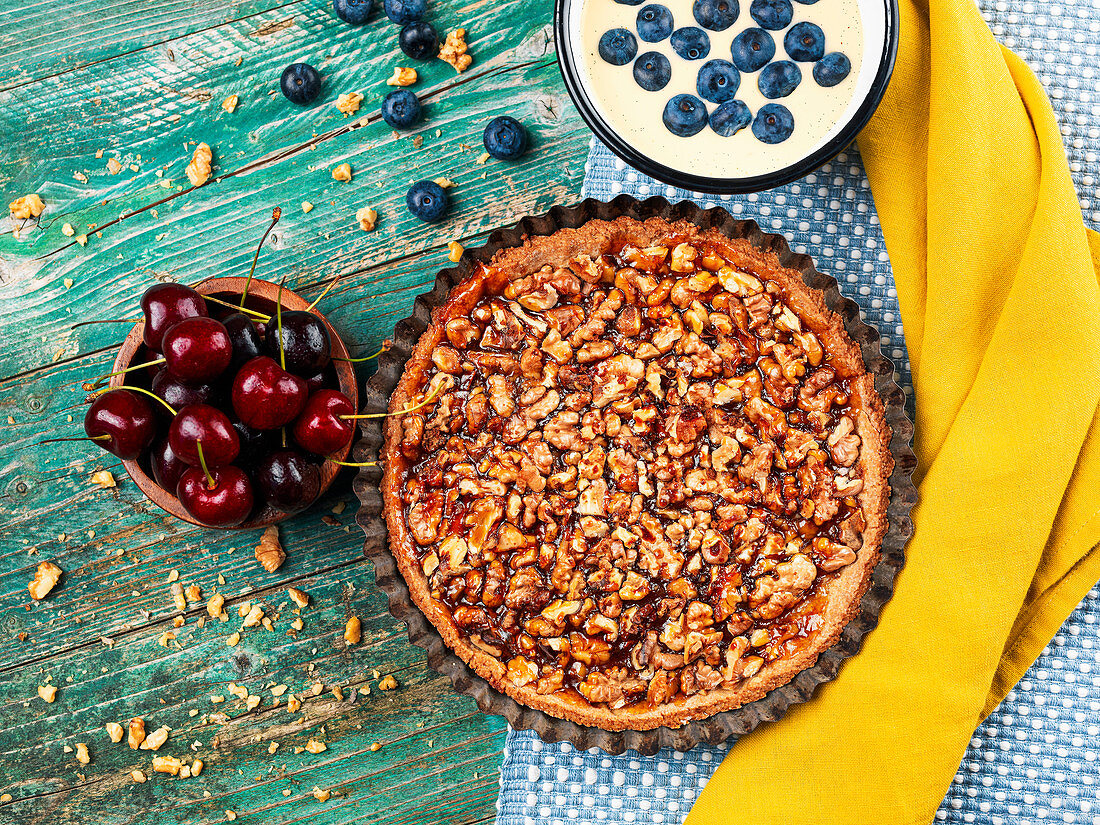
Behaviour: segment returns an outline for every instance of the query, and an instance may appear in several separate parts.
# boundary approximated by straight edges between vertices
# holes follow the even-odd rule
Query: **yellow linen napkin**
[[[858,654],[811,701],[735,744],[689,814],[686,825],[929,825],[977,725],[1005,696],[1100,575],[1100,302],[1100,239],[1084,227],[1054,115],[1037,79],[1017,57],[997,45],[972,0],[902,0],[899,59],[887,96],[859,141],[892,262],[913,370],[921,502],[913,513],[916,530],[894,596]]]

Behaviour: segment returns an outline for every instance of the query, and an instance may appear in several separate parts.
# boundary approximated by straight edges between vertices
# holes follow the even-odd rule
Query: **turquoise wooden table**
[[[554,59],[550,0],[431,0],[428,17],[442,33],[465,27],[474,65],[461,74],[440,60],[414,65],[396,49],[397,29],[377,9],[362,29],[341,23],[326,0],[163,0],[79,0],[58,4],[0,2],[0,532],[0,823],[473,823],[493,820],[504,728],[432,671],[388,612],[364,557],[348,470],[319,505],[282,525],[286,564],[268,574],[253,556],[259,532],[224,533],[172,520],[144,499],[114,457],[84,442],[35,446],[43,437],[80,435],[84,396],[78,383],[107,371],[128,324],[77,325],[79,321],[135,317],[142,289],[155,282],[244,274],[274,206],[284,215],[260,258],[259,276],[286,282],[309,299],[343,276],[320,305],[358,355],[374,352],[447,260],[449,241],[476,246],[496,227],[578,196],[589,134],[566,98]],[[395,66],[416,65],[426,118],[415,132],[397,135],[379,119],[378,106]],[[490,118],[507,112],[527,124],[532,147],[518,163],[480,162],[482,128]],[[453,180],[451,217],[435,227],[419,223],[404,209],[405,188],[416,179],[442,177]],[[281,69],[299,59],[314,64],[324,76],[323,94],[309,107],[294,107],[277,92]],[[148,734],[167,725],[169,739],[155,752],[112,742],[106,726],[141,716]],[[184,171],[200,141],[213,148],[213,177],[194,189]],[[52,561],[64,571],[57,587],[38,603],[27,589],[41,561]],[[35,192],[46,206],[38,220],[8,220],[5,204]],[[272,624],[241,630],[239,607],[259,604]],[[196,777],[154,772],[154,758],[177,757]],[[205,619],[207,598],[224,594],[229,622]],[[177,610],[171,584],[201,587],[201,597]],[[335,105],[341,92],[364,95],[360,111],[346,118]],[[364,233],[354,215],[363,206],[378,210],[377,230]],[[362,619],[362,642],[349,646],[342,631],[352,615]],[[351,182],[335,181],[330,171],[346,161],[354,170]],[[310,605],[298,611],[286,588],[308,592]],[[92,481],[104,469],[117,486]]]

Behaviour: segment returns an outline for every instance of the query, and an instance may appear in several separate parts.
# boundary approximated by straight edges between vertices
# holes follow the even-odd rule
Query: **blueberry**
[[[850,72],[851,66],[849,58],[841,52],[833,52],[822,57],[813,67],[812,74],[815,80],[820,86],[827,87],[835,86],[844,80]]]
[[[781,98],[791,94],[801,81],[801,71],[797,65],[789,61],[777,61],[762,69],[758,81],[758,86],[762,95],[769,99]]]
[[[813,23],[807,22],[799,22],[790,28],[786,33],[784,39],[784,47],[788,55],[794,60],[804,62],[813,62],[821,59],[824,53],[825,43],[824,33],[820,27]]]
[[[296,63],[288,66],[281,75],[280,84],[282,92],[288,100],[299,105],[306,105],[315,100],[321,89],[321,78],[318,72],[310,65],[305,63]]]
[[[767,64],[774,57],[776,49],[774,40],[768,32],[760,28],[750,26],[735,37],[731,46],[731,52],[733,63],[743,72],[749,73],[757,71]]]
[[[693,7],[693,16],[701,27],[714,31],[722,31],[730,27],[736,20],[739,14],[739,5],[738,0],[695,0]]]
[[[735,99],[721,104],[710,114],[709,121],[711,128],[718,134],[722,136],[732,136],[750,124],[752,120],[752,115],[750,109],[744,102]]]
[[[752,125],[752,132],[760,141],[770,144],[780,143],[790,137],[794,128],[794,121],[791,112],[784,106],[780,104],[766,104],[759,109]]]
[[[615,0],[615,2],[624,5],[633,6],[640,5],[645,0]]]
[[[437,222],[442,219],[448,207],[448,197],[446,191],[432,180],[422,180],[410,187],[406,196],[407,207],[412,215],[426,222]]]
[[[709,102],[722,103],[732,99],[736,93],[740,83],[740,74],[733,64],[724,60],[710,60],[703,64],[698,73],[696,87],[698,95]]]
[[[638,37],[644,41],[653,43],[661,41],[668,37],[673,29],[673,17],[668,8],[662,5],[653,4],[643,7],[637,14],[637,29]]]
[[[652,51],[643,54],[636,59],[633,68],[633,75],[637,83],[644,89],[648,91],[657,91],[665,87],[671,78],[671,65],[667,57],[658,52]]]
[[[389,93],[384,99],[381,105],[381,114],[386,123],[395,129],[409,129],[419,120],[421,112],[421,105],[416,95],[407,89],[400,89]]]
[[[403,26],[399,34],[399,45],[403,53],[414,59],[423,60],[435,57],[438,49],[438,37],[435,29],[431,24],[424,21],[413,21]]]
[[[706,108],[703,102],[694,96],[686,94],[679,94],[670,99],[664,108],[663,121],[666,127],[674,134],[684,137],[692,136],[702,130],[707,124],[708,118]]]
[[[392,22],[403,25],[422,19],[426,11],[426,0],[384,0],[384,10],[387,16]]]
[[[340,19],[351,25],[361,25],[366,23],[373,6],[373,0],[334,0],[333,5],[335,12]]]
[[[681,57],[687,60],[696,60],[705,58],[709,52],[710,48],[709,38],[702,29],[695,27],[683,27],[673,32],[670,41],[675,52]]]
[[[598,46],[598,52],[603,60],[613,65],[624,65],[634,59],[637,52],[637,42],[633,34],[622,28],[616,28],[606,32],[601,36]]]
[[[766,29],[778,31],[783,29],[790,24],[793,16],[793,7],[790,0],[752,0],[750,8],[750,15],[760,26]]]
[[[515,160],[523,154],[527,145],[527,134],[524,126],[517,120],[509,116],[498,116],[489,122],[483,133],[483,141],[486,151],[494,158],[505,160]]]

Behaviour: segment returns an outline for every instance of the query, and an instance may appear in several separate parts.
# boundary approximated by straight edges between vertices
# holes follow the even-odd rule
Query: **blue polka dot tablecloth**
[[[934,819],[938,823],[977,823],[981,825],[1100,824],[1100,588],[1094,587],[1003,704],[976,730],[952,784]],[[783,234],[797,252],[813,251],[819,268],[837,278],[843,291],[861,305],[865,319],[882,332],[883,349],[897,364],[900,382],[909,393],[910,375],[892,273],[863,166],[854,147],[801,181],[765,193],[709,198],[663,185],[626,166],[598,142],[592,143],[583,194],[606,200],[620,193],[694,200],[704,206],[721,205],[736,215],[754,218],[766,230]],[[665,750],[650,758],[630,753],[615,758],[596,750],[581,752],[567,744],[545,744],[532,732],[509,732],[502,770],[497,825],[573,825],[577,823],[634,823],[679,825],[728,748],[701,746],[685,754]],[[1100,0],[1057,0],[1050,2],[982,0],[980,10],[998,39],[1025,59],[1039,76],[1056,110],[1086,223],[1100,228]]]

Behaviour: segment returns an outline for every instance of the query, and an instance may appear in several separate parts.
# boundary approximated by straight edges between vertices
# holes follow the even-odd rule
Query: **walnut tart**
[[[883,405],[858,347],[822,296],[769,250],[688,221],[618,217],[529,238],[476,264],[433,312],[392,394],[384,431],[382,497],[390,549],[414,602],[452,651],[495,689],[545,714],[607,731],[671,728],[755,701],[813,665],[859,611],[886,532],[892,460]]]

